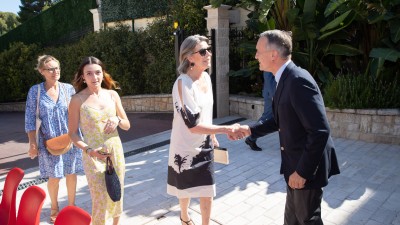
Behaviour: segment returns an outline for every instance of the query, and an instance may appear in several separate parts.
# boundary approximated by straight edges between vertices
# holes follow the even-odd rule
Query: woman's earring
[[[192,70],[195,64],[196,63],[191,62],[190,65],[190,70]]]
[[[86,83],[85,79],[84,81],[83,79],[83,83]]]

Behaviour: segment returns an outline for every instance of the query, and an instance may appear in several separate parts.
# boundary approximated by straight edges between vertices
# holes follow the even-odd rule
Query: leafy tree
[[[18,26],[20,24],[19,22],[16,14],[8,12],[0,12],[0,35],[2,35]]]
[[[174,21],[179,22],[179,27],[185,31],[185,34],[191,35],[194,34],[198,34],[205,35],[207,30],[206,29],[206,21],[204,18],[208,15],[205,9],[202,8],[208,4],[208,0],[193,0],[189,1],[185,0],[176,0],[171,2],[169,6],[170,8],[170,15]]]
[[[398,62],[400,57],[399,45],[400,41],[400,1],[384,0],[269,0],[259,1],[255,0],[238,0],[236,6],[255,9],[248,20],[248,28],[258,33],[268,29],[292,30],[293,34],[293,59],[297,64],[306,69],[320,81],[327,82],[332,75],[368,73],[374,77],[392,80],[399,75],[400,67]],[[232,1],[231,0],[210,0],[214,7]]]
[[[19,6],[21,11],[19,12],[18,13],[19,17],[19,21],[22,23],[39,14],[53,5],[53,1],[51,0],[21,0],[21,5]]]
[[[101,59],[107,66],[107,70],[121,86],[120,95],[127,95],[170,93],[172,85],[176,78],[176,66],[174,54],[174,34],[173,21],[179,21],[181,28],[186,30],[188,34],[197,33],[206,34],[206,22],[205,18],[207,11],[203,8],[209,0],[171,0],[168,6],[170,10],[168,15],[162,16],[150,24],[147,28],[133,32],[121,25],[114,28],[107,28],[100,31],[87,34],[77,42],[66,44],[56,47],[46,47],[39,45],[29,45],[21,43],[9,47],[0,53],[0,68],[7,68],[0,72],[0,80],[7,88],[0,90],[0,101],[9,101],[24,100],[30,86],[40,81],[40,76],[33,70],[37,56],[43,54],[51,54],[60,60],[62,71],[61,81],[66,82],[71,81],[82,58],[89,55],[93,55]],[[40,19],[52,13],[47,12],[35,18]],[[177,15],[171,12],[180,12]],[[22,87],[21,82],[26,82]],[[23,54],[19,51],[24,50]],[[28,25],[27,23],[20,26]]]
[[[361,57],[346,58],[346,63],[341,64],[348,67],[356,67],[359,72],[364,72],[378,79],[393,80],[400,77],[400,66],[399,62],[400,56],[400,1],[386,0],[353,0],[349,1],[331,0],[325,9],[324,14],[326,18],[334,18],[321,29],[321,35],[318,39],[323,39],[328,35],[339,35],[350,42],[362,53]]]

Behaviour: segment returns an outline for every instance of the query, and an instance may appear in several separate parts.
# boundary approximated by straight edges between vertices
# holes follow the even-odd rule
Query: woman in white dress
[[[204,71],[210,67],[211,53],[207,38],[199,35],[193,35],[185,39],[180,48],[180,63],[178,70],[180,74],[174,84],[172,92],[174,108],[174,117],[173,121],[169,154],[168,170],[167,193],[178,198],[181,210],[180,218],[183,225],[194,225],[188,213],[188,208],[190,203],[190,199],[194,197],[200,198],[200,206],[202,217],[202,224],[207,225],[210,221],[211,208],[213,199],[216,193],[215,188],[213,158],[213,147],[219,145],[217,140],[214,134],[221,133],[232,135],[235,130],[236,126],[220,126],[212,124],[213,98],[211,80],[209,74]]]

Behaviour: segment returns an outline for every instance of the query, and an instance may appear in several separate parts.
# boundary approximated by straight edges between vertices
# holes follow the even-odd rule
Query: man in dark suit
[[[330,133],[330,128],[327,120],[325,108],[321,93],[317,84],[309,72],[297,66],[291,61],[292,43],[291,32],[276,30],[269,30],[261,34],[256,46],[257,50],[255,58],[259,61],[260,70],[272,72],[277,83],[277,88],[273,100],[273,117],[261,124],[255,124],[250,126],[242,126],[240,130],[247,135],[251,134],[258,137],[277,131],[279,132],[281,156],[282,161],[280,171],[287,183],[287,193],[284,218],[284,225],[290,225],[323,224],[321,217],[321,202],[323,192],[322,188],[328,184],[328,177],[340,173],[333,142]]]
[[[263,74],[264,81],[262,95],[264,99],[264,109],[263,113],[259,119],[258,119],[257,123],[262,123],[268,119],[272,118],[273,117],[272,106],[272,100],[275,93],[276,87],[276,82],[274,77],[272,73],[264,71]],[[261,149],[256,143],[257,139],[255,136],[251,135],[245,139],[245,143],[254,151],[262,151],[262,147]]]

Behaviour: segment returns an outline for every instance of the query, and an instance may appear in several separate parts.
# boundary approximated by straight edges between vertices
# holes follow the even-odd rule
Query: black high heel
[[[191,220],[193,219],[190,219],[187,221],[182,220],[182,218],[180,218],[181,222],[185,223],[186,225],[190,225],[191,222],[193,225],[195,225],[193,221]]]

